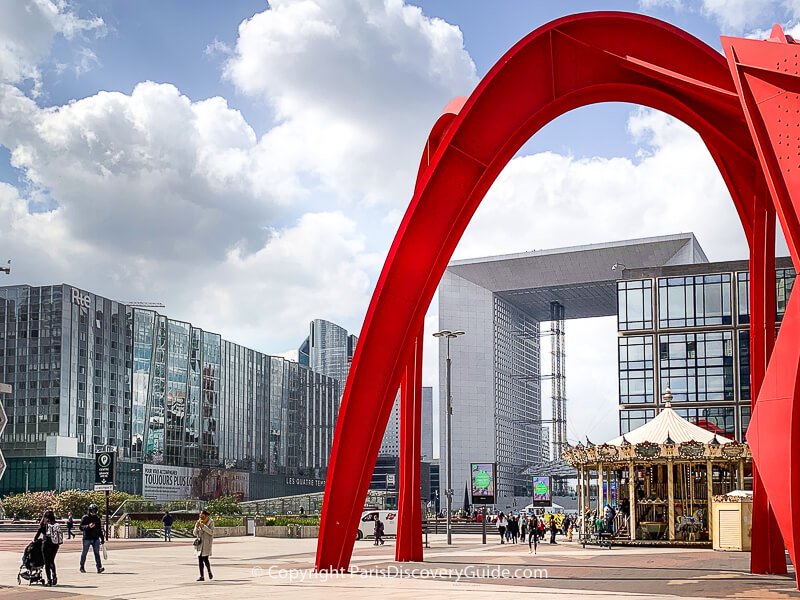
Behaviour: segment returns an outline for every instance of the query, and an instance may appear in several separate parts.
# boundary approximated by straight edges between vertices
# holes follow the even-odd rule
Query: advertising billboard
[[[144,464],[143,469],[143,476],[142,495],[146,498],[161,501],[189,499],[197,499],[208,500],[229,495],[235,496],[242,500],[247,499],[249,483],[249,473],[216,468],[194,468]]]
[[[496,463],[471,463],[470,469],[471,477],[471,488],[472,504],[495,504],[496,476]]]
[[[552,507],[552,498],[551,477],[547,476],[536,476],[533,478],[532,489],[532,494],[533,500],[532,504],[536,507]]]

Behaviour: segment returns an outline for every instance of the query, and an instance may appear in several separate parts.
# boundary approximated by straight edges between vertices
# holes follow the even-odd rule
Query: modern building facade
[[[749,425],[751,404],[749,357],[749,273],[747,260],[676,267],[672,266],[644,269],[626,269],[618,285],[619,373],[620,432],[624,434],[644,424],[661,411],[664,391],[670,386],[673,395],[672,406],[679,415],[704,428],[741,441]],[[776,260],[776,300],[778,325],[782,319],[796,276],[790,258]]]
[[[266,493],[285,494],[319,489],[324,480],[340,398],[339,381],[289,361],[237,345],[219,336],[150,310],[133,307],[66,284],[37,287],[24,285],[0,287],[0,368],[14,392],[3,401],[10,420],[2,441],[10,470],[0,482],[2,493],[22,490],[26,479],[30,489],[91,488],[94,451],[115,447],[120,461],[119,487],[132,492],[146,492],[152,469],[214,469],[247,474],[248,486],[236,488],[244,496]],[[217,487],[226,478],[216,473]]]
[[[571,319],[615,315],[617,311],[617,282],[625,268],[706,263],[707,259],[692,233],[450,262],[439,287],[439,328],[466,331],[465,335],[451,341],[453,413],[452,484],[443,481],[441,493],[452,488],[456,507],[460,502],[460,495],[468,481],[470,462],[497,462],[498,471],[498,505],[502,508],[530,502],[531,468],[544,463],[549,455],[557,459],[564,444],[568,411],[563,365],[565,353],[565,322]],[[439,343],[439,398],[445,398],[446,344]],[[440,458],[444,465],[448,459],[444,433],[445,403],[439,402]],[[543,398],[549,397],[550,411],[543,412]],[[548,381],[550,390],[543,389],[542,380]],[[542,364],[549,365],[543,373]]]

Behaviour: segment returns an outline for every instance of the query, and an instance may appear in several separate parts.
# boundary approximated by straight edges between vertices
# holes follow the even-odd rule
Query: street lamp
[[[433,334],[434,337],[447,339],[446,354],[446,440],[447,452],[446,475],[447,487],[445,491],[446,499],[446,520],[447,542],[448,546],[452,544],[452,498],[453,494],[452,485],[452,430],[451,426],[452,408],[451,377],[450,340],[465,334],[465,331],[458,331],[442,330]]]
[[[29,473],[30,467],[33,463],[34,462],[30,460],[26,460],[22,462],[25,466],[25,494],[29,493]]]

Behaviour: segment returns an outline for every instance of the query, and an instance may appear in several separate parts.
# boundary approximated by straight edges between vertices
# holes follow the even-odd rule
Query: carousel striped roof
[[[631,444],[646,442],[657,444],[666,444],[668,440],[676,444],[693,441],[709,444],[715,437],[719,444],[732,444],[733,440],[700,427],[688,421],[679,415],[668,405],[654,418],[642,426],[607,442],[607,445],[622,446],[625,441]]]

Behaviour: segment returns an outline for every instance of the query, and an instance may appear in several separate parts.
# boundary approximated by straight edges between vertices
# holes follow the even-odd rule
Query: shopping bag
[[[108,554],[105,543],[101,546],[103,558],[105,560],[109,559],[108,558]]]

